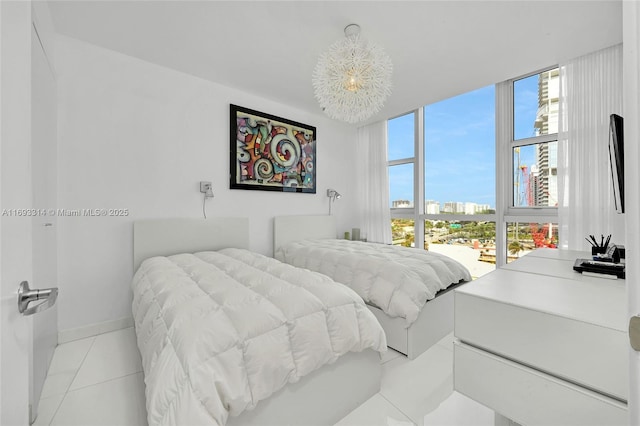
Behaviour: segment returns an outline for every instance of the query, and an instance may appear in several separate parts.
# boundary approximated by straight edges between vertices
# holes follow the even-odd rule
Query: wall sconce
[[[341,194],[336,191],[337,190],[331,189],[327,189],[327,197],[329,197],[329,215],[331,215],[331,209],[332,203],[336,200],[341,198]]]

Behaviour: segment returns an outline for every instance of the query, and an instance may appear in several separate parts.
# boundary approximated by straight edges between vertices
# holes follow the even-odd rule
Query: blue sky
[[[452,201],[488,204],[495,208],[495,88],[493,85],[429,105],[425,107],[425,199],[439,201],[442,209],[445,202]],[[515,135],[517,139],[534,136],[533,125],[538,107],[537,90],[537,75],[515,82]],[[388,131],[389,139],[389,160],[414,157],[413,140],[413,113],[389,121]],[[402,199],[413,201],[413,165],[391,166],[389,175],[391,184],[390,201]],[[534,149],[521,149],[521,164],[534,164]]]

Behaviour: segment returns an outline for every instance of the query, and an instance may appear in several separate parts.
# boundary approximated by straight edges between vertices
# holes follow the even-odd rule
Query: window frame
[[[509,168],[505,170],[502,179],[506,178],[508,173],[508,181],[511,182],[511,187],[515,186],[513,172],[514,168],[513,159],[513,149],[519,147],[553,142],[557,142],[559,138],[557,133],[546,134],[537,136],[519,139],[515,139],[515,131],[514,127],[515,113],[515,95],[514,86],[515,82],[523,79],[559,68],[558,65],[543,68],[543,69],[507,80],[508,85],[510,104],[510,115],[503,120],[508,124],[508,134],[510,135],[508,155],[509,161]],[[513,217],[534,215],[535,217],[558,216],[557,207],[539,207],[535,206],[529,207],[515,206],[513,190],[509,194],[509,201],[506,207],[506,214]],[[498,96],[495,101],[498,102]]]
[[[414,157],[402,159],[391,160],[387,162],[388,169],[389,167],[405,164],[413,164],[414,168],[414,204],[413,208],[390,208],[390,213],[391,219],[410,219],[414,220],[414,248],[423,249],[425,242],[425,220],[446,221],[455,221],[496,222],[496,230],[497,228],[497,211],[493,214],[481,214],[467,215],[440,213],[441,214],[425,214],[425,203],[427,198],[425,192],[425,152],[424,123],[425,105],[411,111],[389,118],[388,121],[413,113],[414,115]],[[498,249],[498,243],[496,240],[496,252]]]
[[[514,206],[514,177],[513,148],[524,146],[559,141],[558,133],[547,134],[515,140],[514,123],[515,102],[514,93],[514,83],[519,80],[559,68],[558,64],[554,65],[496,84],[496,210],[498,217],[496,223],[496,267],[504,266],[507,262],[507,224],[515,222],[534,223],[558,223],[558,207]]]
[[[515,140],[514,127],[515,104],[514,91],[514,83],[519,80],[559,68],[558,64],[554,65],[495,84],[495,126],[496,140],[495,144],[496,166],[496,202],[494,214],[465,215],[451,214],[425,214],[425,163],[424,116],[425,106],[388,118],[388,121],[414,113],[414,157],[405,158],[388,161],[387,167],[413,163],[414,173],[414,197],[413,208],[390,208],[391,219],[414,219],[414,247],[422,249],[424,246],[425,220],[458,221],[456,220],[496,222],[496,268],[503,266],[507,263],[507,224],[515,222],[530,223],[558,223],[558,207],[515,206],[514,199],[513,149],[518,147],[559,141],[558,133],[553,133]]]
[[[424,148],[419,139],[419,135],[424,133],[424,123],[420,113],[424,108],[420,108],[409,111],[387,119],[389,121],[411,114],[414,116],[414,157],[392,160],[387,163],[388,170],[394,166],[409,164],[413,164],[414,180],[413,187],[414,193],[413,208],[394,208],[390,207],[390,213],[391,219],[414,219],[414,244],[415,248],[424,247],[424,224],[421,225],[422,233],[419,232],[420,202],[419,190],[424,188],[424,182],[420,183],[420,176],[424,177],[424,162],[419,160],[420,155],[424,153]],[[424,213],[424,205],[421,212]]]

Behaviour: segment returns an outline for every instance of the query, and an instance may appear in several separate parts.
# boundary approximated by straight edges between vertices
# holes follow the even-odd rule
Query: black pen
[[[595,247],[595,246],[592,241],[591,241],[587,238],[585,236],[585,240],[591,245],[593,246],[591,247]]]

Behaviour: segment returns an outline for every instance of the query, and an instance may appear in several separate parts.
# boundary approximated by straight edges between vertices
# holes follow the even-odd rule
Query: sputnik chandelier
[[[391,91],[392,62],[381,47],[366,41],[360,37],[360,27],[356,24],[350,24],[345,29],[345,39],[339,41],[330,46],[328,50],[322,53],[314,70],[312,80],[315,96],[324,112],[331,118],[351,123],[356,123],[367,119],[380,110]]]

